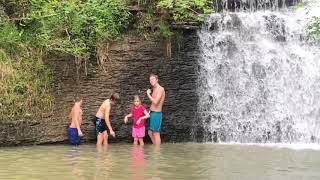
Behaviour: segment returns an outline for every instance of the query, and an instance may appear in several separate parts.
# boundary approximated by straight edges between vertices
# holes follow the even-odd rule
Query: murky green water
[[[296,150],[285,148],[238,145],[200,144],[191,143],[189,144],[163,144],[159,150],[149,144],[142,148],[124,144],[112,144],[105,148],[96,148],[95,145],[83,145],[77,148],[69,146],[59,145],[4,148],[0,148],[0,179],[12,179],[53,180],[86,179],[90,180],[97,179],[117,179],[121,180],[126,179],[138,180],[147,179],[163,180],[180,179],[187,179],[238,180],[296,180],[301,180],[320,179],[320,150]]]

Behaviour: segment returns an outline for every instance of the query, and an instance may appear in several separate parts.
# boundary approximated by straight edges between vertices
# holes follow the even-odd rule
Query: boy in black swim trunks
[[[112,128],[109,118],[111,107],[111,106],[115,105],[116,101],[118,101],[120,98],[118,93],[113,93],[110,98],[105,100],[99,108],[95,116],[95,122],[97,137],[97,145],[107,145],[108,143],[108,137],[107,128],[109,129],[110,133],[113,137],[115,137],[115,133]]]

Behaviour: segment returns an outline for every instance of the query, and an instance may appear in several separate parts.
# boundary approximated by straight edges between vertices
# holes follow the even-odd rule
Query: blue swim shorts
[[[155,112],[151,111],[150,116],[150,118],[148,122],[148,130],[159,132],[160,132],[162,123],[162,112]]]
[[[70,128],[70,126],[67,130],[68,138],[70,144],[75,145],[80,145],[80,135],[79,137],[77,128]]]

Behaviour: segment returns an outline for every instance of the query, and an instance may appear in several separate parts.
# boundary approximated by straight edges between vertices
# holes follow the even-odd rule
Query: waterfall
[[[312,16],[319,15],[320,9],[319,3],[314,3],[307,7],[298,9],[289,8],[289,10],[280,12],[260,11],[249,13],[242,12],[234,13],[219,13],[209,15],[198,34],[200,40],[199,44],[201,51],[199,62],[198,94],[199,100],[197,111],[204,128],[204,141],[227,142],[239,142],[243,143],[256,142],[260,143],[269,142],[296,143],[320,143],[320,43],[308,39],[306,27]]]
[[[301,0],[215,0],[213,4],[215,9],[219,12],[224,11],[251,11],[264,10],[268,9],[277,10],[281,8],[285,8],[287,6],[291,6],[299,2],[301,2]]]

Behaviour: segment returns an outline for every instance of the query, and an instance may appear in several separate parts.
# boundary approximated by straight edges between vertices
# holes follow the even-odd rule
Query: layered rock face
[[[146,95],[146,90],[150,87],[149,80],[149,73],[156,73],[159,77],[159,83],[166,89],[166,97],[163,110],[164,114],[162,133],[162,137],[165,142],[175,142],[190,141],[192,138],[192,130],[196,126],[195,119],[197,103],[196,86],[197,77],[198,37],[195,31],[188,30],[173,39],[171,44],[172,48],[171,59],[167,55],[167,43],[159,39],[147,39],[128,34],[120,41],[112,43],[100,49],[99,55],[105,58],[104,62],[99,62],[93,58],[89,61],[85,63],[83,62],[77,65],[73,59],[66,57],[56,57],[48,59],[48,66],[53,70],[55,86],[54,88],[55,106],[53,115],[47,118],[31,123],[23,122],[1,126],[1,133],[0,144],[6,145],[17,144],[39,144],[59,142],[67,142],[67,137],[66,130],[70,122],[69,115],[73,102],[73,98],[78,95],[83,96],[83,120],[82,127],[84,135],[83,142],[94,142],[96,137],[94,128],[93,119],[96,112],[103,101],[109,98],[113,91],[120,93],[121,100],[116,106],[112,107],[110,120],[116,134],[116,138],[110,138],[110,142],[129,142],[132,140],[131,135],[131,129],[132,121],[127,124],[122,123],[124,116],[129,113],[134,95],[140,95],[143,104],[148,108],[151,104]],[[150,140],[146,137],[146,141]]]

